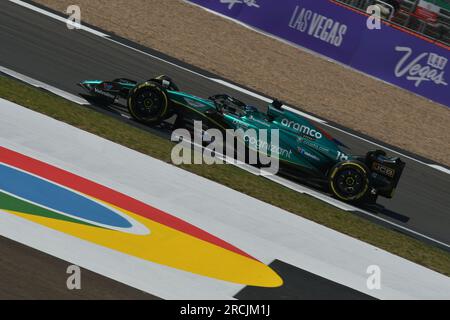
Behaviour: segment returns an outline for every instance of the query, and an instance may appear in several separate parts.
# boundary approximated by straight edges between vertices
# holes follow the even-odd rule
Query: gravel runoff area
[[[268,95],[273,96],[322,117],[385,142],[450,166],[450,109],[446,107],[369,77],[258,33],[179,0],[76,0],[81,9],[83,21],[162,52]],[[65,11],[69,5],[73,4],[73,0],[34,0],[58,11]]]

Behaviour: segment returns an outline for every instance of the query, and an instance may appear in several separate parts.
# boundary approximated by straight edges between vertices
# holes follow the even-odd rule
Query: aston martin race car
[[[174,127],[192,127],[193,121],[202,121],[203,129],[214,128],[224,132],[228,129],[235,130],[241,129],[247,131],[251,129],[255,131],[278,129],[280,139],[276,149],[269,145],[266,151],[280,160],[280,174],[291,177],[319,187],[342,201],[353,203],[375,203],[378,196],[392,198],[401,176],[405,163],[397,157],[389,157],[381,150],[370,151],[363,155],[353,155],[346,152],[348,148],[312,121],[285,107],[282,102],[275,100],[267,106],[267,110],[262,111],[226,94],[218,94],[205,99],[180,91],[177,85],[167,76],[160,76],[141,83],[128,79],[122,78],[111,81],[91,80],[82,81],[79,85],[91,95],[113,104],[122,102],[134,120],[149,126],[158,126],[170,118],[175,118]],[[244,139],[247,149],[261,149],[261,142],[257,139]]]

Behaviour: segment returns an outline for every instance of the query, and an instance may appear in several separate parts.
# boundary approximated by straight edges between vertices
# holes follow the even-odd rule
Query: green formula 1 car
[[[112,104],[124,98],[130,114],[138,122],[151,126],[155,126],[172,117],[176,117],[175,127],[192,127],[193,121],[202,121],[202,130],[212,128],[224,131],[228,129],[236,130],[240,129],[245,130],[253,129],[257,132],[263,129],[279,129],[279,143],[276,149],[268,147],[268,153],[278,158],[280,163],[280,173],[320,187],[339,199],[350,203],[374,203],[378,196],[391,198],[396,188],[405,165],[398,157],[386,157],[385,152],[378,150],[369,152],[365,155],[352,155],[345,152],[342,144],[313,122],[297,113],[287,110],[282,103],[276,100],[269,104],[267,111],[263,112],[223,93],[205,99],[180,91],[175,83],[168,76],[160,76],[143,83],[121,78],[111,81],[87,80],[78,84],[91,95],[106,100]],[[247,139],[245,143],[247,148],[261,149],[257,139]]]

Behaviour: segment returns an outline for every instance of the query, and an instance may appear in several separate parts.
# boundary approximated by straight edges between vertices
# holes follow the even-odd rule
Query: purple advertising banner
[[[384,24],[378,29],[370,30],[367,26],[367,16],[354,11],[328,0],[285,0],[281,1],[267,0],[189,0],[189,1],[244,23],[250,26],[331,58],[365,73],[413,92],[450,107],[450,89],[447,77],[450,73],[450,52],[449,48],[429,42],[416,36]]]

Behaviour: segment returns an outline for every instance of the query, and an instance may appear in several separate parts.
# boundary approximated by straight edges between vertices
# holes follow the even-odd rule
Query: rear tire
[[[165,89],[153,82],[145,82],[133,89],[130,94],[128,100],[128,109],[132,117],[136,120],[147,125],[152,126],[160,124],[165,119],[169,113],[169,100]]]
[[[339,163],[332,168],[329,178],[329,186],[330,190],[335,197],[346,202],[357,202],[365,197],[369,191],[369,171],[364,163],[357,161],[345,161]]]

